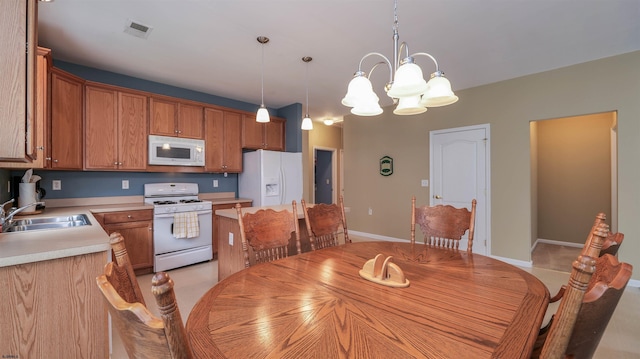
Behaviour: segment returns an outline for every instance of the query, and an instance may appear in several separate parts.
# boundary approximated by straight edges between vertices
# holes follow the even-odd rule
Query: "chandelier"
[[[348,86],[347,94],[342,100],[342,104],[348,107],[352,107],[351,113],[361,116],[375,116],[381,114],[383,111],[379,104],[379,99],[373,90],[369,77],[377,66],[386,64],[389,70],[389,81],[384,88],[387,95],[392,98],[397,105],[393,112],[397,115],[408,115],[419,114],[427,111],[427,107],[437,107],[452,104],[459,100],[453,92],[449,80],[444,77],[444,73],[440,71],[436,59],[431,55],[425,52],[420,52],[409,55],[408,45],[404,42],[399,43],[397,8],[397,0],[394,1],[393,47],[394,45],[393,62],[381,53],[371,52],[365,55],[360,61],[359,66]],[[415,62],[415,56],[425,56],[431,59],[435,64],[435,72],[432,73],[428,82],[424,80],[421,68]],[[375,64],[368,75],[362,71],[363,60],[371,56],[379,56],[384,60]],[[404,51],[405,56],[400,60]]]

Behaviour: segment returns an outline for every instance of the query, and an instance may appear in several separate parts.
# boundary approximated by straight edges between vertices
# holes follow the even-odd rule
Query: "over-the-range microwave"
[[[195,166],[205,166],[205,140],[151,135],[149,135],[148,141],[149,147],[148,160],[149,158],[149,165]]]

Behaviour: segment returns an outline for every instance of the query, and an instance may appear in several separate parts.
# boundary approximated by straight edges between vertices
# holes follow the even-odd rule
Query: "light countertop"
[[[292,204],[286,205],[276,205],[272,206],[252,207],[242,207],[242,213],[254,213],[262,209],[271,209],[277,211],[287,210],[292,211]],[[235,208],[231,209],[223,209],[214,211],[216,215],[237,220],[238,219],[237,212]],[[301,203],[296,203],[298,218],[303,220],[304,216],[304,212]],[[307,207],[311,207],[314,205],[307,203]]]
[[[133,197],[90,198],[66,200],[46,200],[46,208],[43,213],[27,216],[15,217],[15,219],[22,218],[52,217],[69,215],[86,214],[92,225],[55,229],[0,233],[0,267],[36,262],[110,250],[109,237],[92,214],[108,212],[153,209],[153,205],[144,204],[141,196],[131,196]],[[209,196],[202,194],[201,199],[211,200],[214,205],[250,201],[246,199],[238,199],[228,196]]]

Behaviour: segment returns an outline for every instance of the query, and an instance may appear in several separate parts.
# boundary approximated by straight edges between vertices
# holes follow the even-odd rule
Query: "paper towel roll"
[[[19,189],[18,206],[22,207],[31,203],[37,202],[37,196],[35,183],[19,183]],[[35,204],[27,208],[22,212],[24,213],[31,212],[35,212],[36,208]]]

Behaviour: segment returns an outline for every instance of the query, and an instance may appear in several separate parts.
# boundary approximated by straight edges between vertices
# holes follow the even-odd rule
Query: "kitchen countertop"
[[[153,205],[144,204],[141,195],[139,201],[136,196],[123,198],[90,198],[66,200],[47,200],[46,207],[43,213],[26,216],[16,216],[15,219],[24,218],[51,217],[81,214],[86,214],[92,225],[55,229],[18,232],[0,233],[0,267],[22,264],[110,250],[109,237],[91,213],[153,209]],[[200,198],[212,201],[214,205],[250,201],[249,199],[239,199],[227,196],[205,194],[201,194]]]
[[[259,207],[243,207],[242,210],[243,213],[254,213],[261,209],[272,209],[276,211],[288,210],[291,211],[291,204],[286,205],[263,206]],[[237,220],[237,212],[235,208],[231,209],[223,209],[214,211],[216,215]],[[298,218],[303,220],[304,216],[304,212],[301,203],[296,203]],[[311,207],[314,205],[307,203],[307,207]]]

